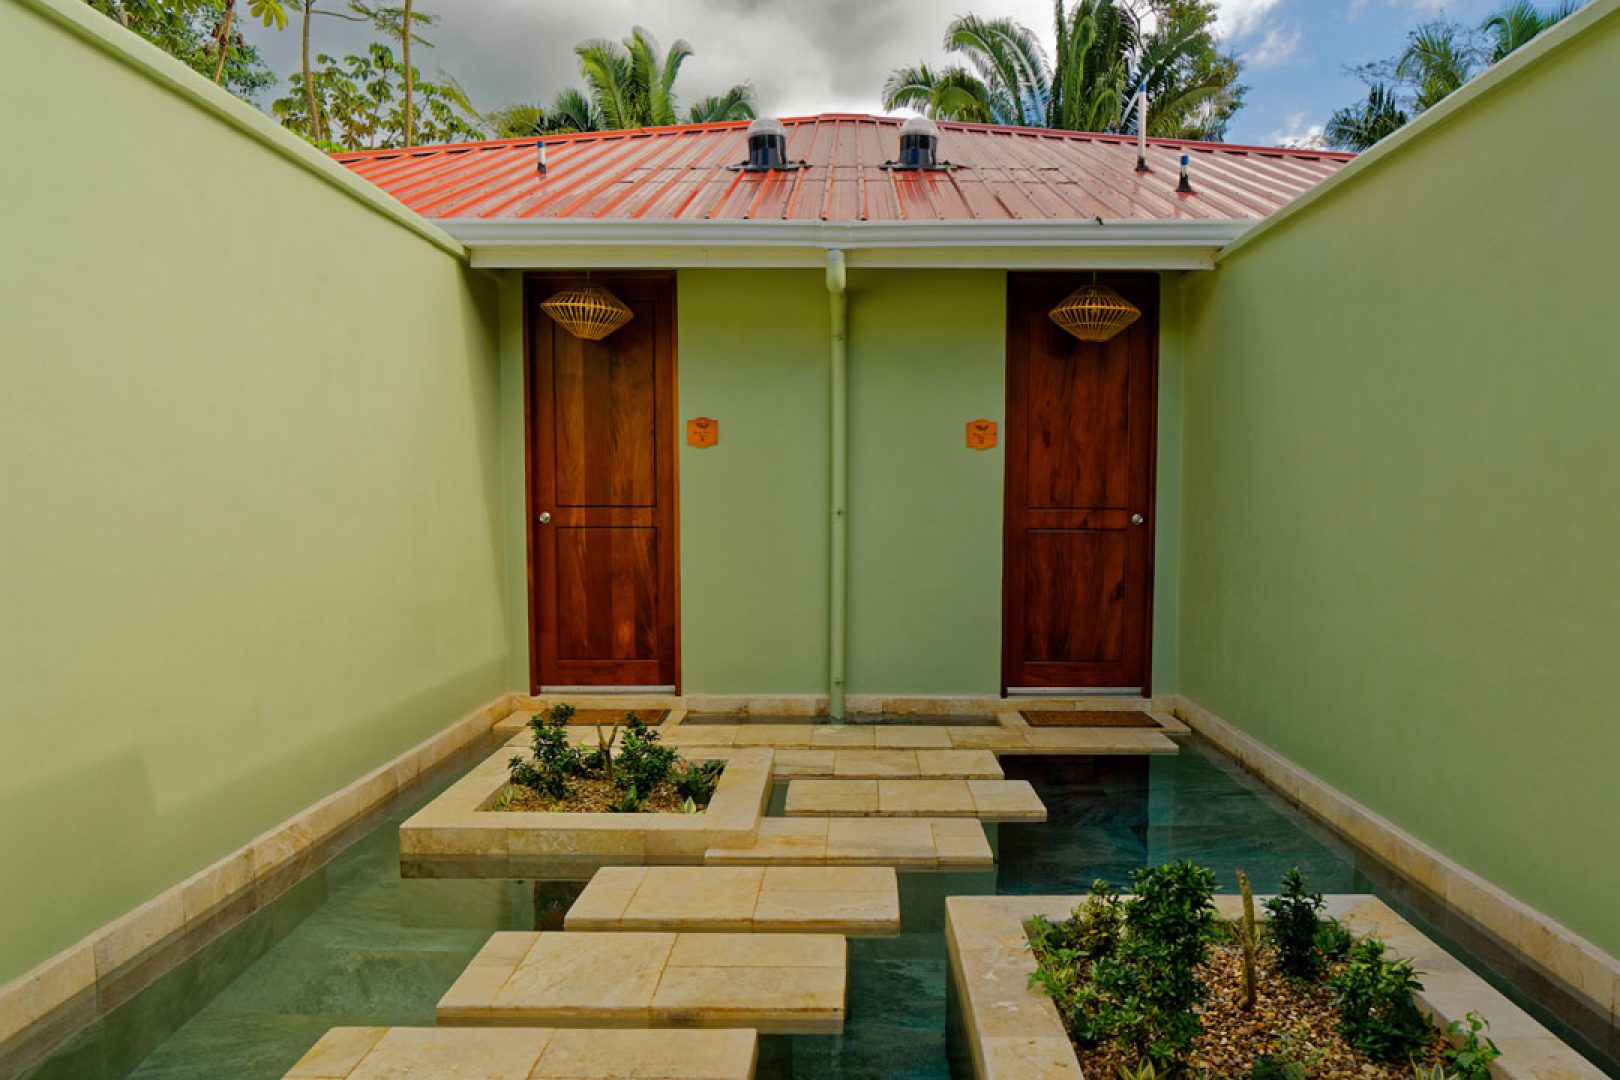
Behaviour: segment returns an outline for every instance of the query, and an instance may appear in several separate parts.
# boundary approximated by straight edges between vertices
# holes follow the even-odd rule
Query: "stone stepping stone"
[[[965,750],[947,749],[826,749],[777,750],[772,757],[774,779],[819,778],[865,779],[1004,779],[1004,774],[993,752],[982,749]]]
[[[953,869],[994,866],[994,858],[984,831],[978,820],[959,818],[787,817],[762,819],[756,842],[752,847],[712,848],[704,855],[707,865],[887,866],[909,870]]]
[[[901,932],[896,872],[890,867],[795,866],[694,867],[664,866],[660,867],[608,867],[598,871],[566,914],[564,925],[568,931],[737,931],[759,933],[819,932],[856,937],[892,937]]]
[[[562,1030],[544,1027],[488,1028],[341,1027],[329,1030],[285,1076],[285,1080],[595,1080],[635,1077],[680,1078],[684,1080],[750,1080],[754,1075],[758,1034],[753,1030]]]
[[[496,932],[436,1006],[440,1025],[533,1025],[558,1027],[751,1028],[766,1034],[840,1034],[843,1029],[846,993],[847,945],[843,936],[828,934],[679,933],[629,931],[616,933]]]
[[[813,816],[850,817],[965,817],[997,822],[1041,822],[1047,819],[1046,809],[1029,782],[1018,780],[908,779],[793,779],[787,786],[785,813],[788,817]]]

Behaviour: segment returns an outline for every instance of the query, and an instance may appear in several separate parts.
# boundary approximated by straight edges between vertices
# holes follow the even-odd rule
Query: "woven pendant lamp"
[[[565,329],[575,336],[587,340],[602,340],[633,319],[633,311],[607,288],[588,282],[583,285],[563,289],[541,303],[541,309]]]
[[[1096,282],[1094,273],[1092,283],[1077,288],[1048,313],[1055,324],[1082,341],[1099,342],[1110,340],[1140,317],[1140,310],[1113,290]]]

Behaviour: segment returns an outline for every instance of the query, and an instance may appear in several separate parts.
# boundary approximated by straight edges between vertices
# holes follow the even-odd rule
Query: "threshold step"
[[[484,1080],[523,1080],[545,1077],[597,1080],[626,1077],[680,1077],[684,1080],[751,1080],[758,1046],[755,1030],[561,1030],[544,1027],[497,1029],[398,1027],[340,1027],[329,1030],[285,1076],[285,1080],[331,1080],[345,1077],[396,1080],[447,1080],[474,1077]]]
[[[961,817],[996,822],[1044,822],[1048,813],[1032,786],[1025,780],[905,779],[824,779],[802,778],[788,782],[784,813],[789,817],[814,816],[845,817]]]
[[[565,916],[566,931],[638,931],[790,933],[836,933],[851,937],[892,937],[901,932],[897,880],[893,867],[803,866],[658,866],[650,867],[607,867],[597,871]]]
[[[706,865],[885,866],[909,870],[951,869],[993,866],[995,861],[981,824],[974,819],[948,818],[795,817],[762,819],[753,847],[711,848],[705,854]]]
[[[592,933],[540,931],[496,933],[438,1003],[436,1015],[439,1025],[534,1025],[560,1027],[749,1028],[768,1034],[841,1034],[844,1025],[848,944],[841,935],[647,932]]]

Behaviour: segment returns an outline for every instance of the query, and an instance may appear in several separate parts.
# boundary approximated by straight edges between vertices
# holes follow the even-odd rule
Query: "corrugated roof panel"
[[[546,136],[548,173],[538,174],[535,138],[335,155],[337,160],[429,218],[707,220],[883,221],[1048,220],[1225,220],[1262,218],[1341,168],[1352,155],[1149,139],[1149,174],[1135,173],[1136,141],[1119,136],[941,123],[940,157],[951,169],[918,173],[883,167],[898,156],[898,118],[831,114],[786,120],[789,158],[807,167],[768,174],[746,173],[734,168],[746,159],[746,123],[690,125],[632,131]],[[1175,192],[1181,154],[1189,155],[1193,194]]]

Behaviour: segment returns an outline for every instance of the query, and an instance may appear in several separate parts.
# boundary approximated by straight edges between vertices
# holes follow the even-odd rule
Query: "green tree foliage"
[[[274,84],[275,77],[254,49],[233,26],[222,35],[220,31],[228,12],[225,0],[86,0],[89,6],[116,21],[191,67],[196,72],[216,81],[239,96],[249,98]],[[221,66],[220,40],[224,40],[223,66]]]
[[[554,131],[618,130],[690,122],[749,119],[755,115],[753,91],[748,84],[736,84],[721,94],[702,99],[686,114],[681,113],[674,88],[683,64],[694,54],[690,43],[677,39],[666,53],[647,30],[638,26],[624,40],[590,39],[575,47],[587,93],[567,89],[554,101],[546,127]]]
[[[405,145],[407,119],[403,100],[404,68],[387,45],[374,41],[365,53],[336,58],[323,53],[312,72],[311,85],[317,108],[317,122],[311,123],[302,75],[293,75],[288,94],[272,102],[271,112],[284,126],[329,149],[342,150],[399,147]],[[477,139],[483,134],[480,119],[454,81],[426,82],[417,71],[413,76],[417,107],[414,122],[419,143],[437,143]]]
[[[1334,111],[1325,130],[1329,144],[1342,149],[1363,151],[1405,124],[1411,118],[1435,106],[1490,65],[1501,60],[1579,8],[1580,4],[1570,0],[1545,10],[1528,0],[1513,0],[1477,27],[1445,19],[1426,22],[1409,31],[1405,47],[1397,57],[1355,68],[1355,73],[1370,87],[1365,100]]]
[[[944,46],[960,62],[937,68],[924,64],[894,69],[883,89],[885,108],[912,108],[935,118],[1101,132],[1135,132],[1139,119],[1134,106],[1138,93],[1149,94],[1147,133],[1159,137],[1219,139],[1246,92],[1239,80],[1241,64],[1233,55],[1220,51],[1213,36],[1216,6],[1208,0],[1077,0],[1068,6],[1057,0],[1054,4],[1055,51],[1050,60],[1032,31],[1012,19],[985,19],[972,14],[957,18],[947,28]]]

